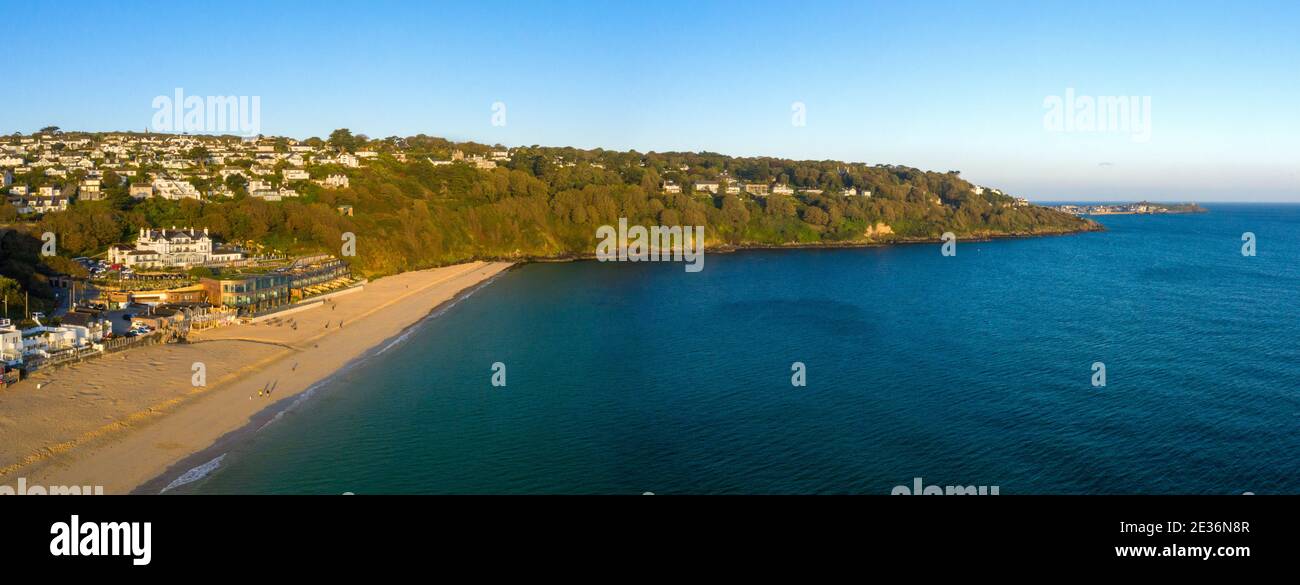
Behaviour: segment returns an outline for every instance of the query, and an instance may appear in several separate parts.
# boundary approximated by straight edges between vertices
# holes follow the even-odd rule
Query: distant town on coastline
[[[1171,214],[1202,213],[1207,211],[1207,209],[1195,203],[1156,203],[1144,201],[1135,203],[1107,204],[1068,204],[1055,206],[1057,210],[1075,215],[1119,215],[1132,214],[1136,215],[1155,214]]]
[[[0,186],[7,200],[0,207],[0,294],[3,298],[0,355],[6,369],[32,369],[140,343],[183,339],[188,330],[260,318],[293,305],[348,291],[376,276],[479,259],[519,260],[591,255],[596,228],[626,218],[631,224],[706,226],[706,244],[711,247],[865,245],[935,239],[948,230],[963,238],[1064,233],[1101,229],[1094,222],[962,179],[958,171],[932,172],[898,165],[735,157],[712,153],[647,153],[532,146],[511,148],[425,136],[372,138],[340,128],[325,138],[249,137],[112,132],[66,132],[50,126],[35,134],[0,136]],[[340,246],[354,236],[355,255]]]

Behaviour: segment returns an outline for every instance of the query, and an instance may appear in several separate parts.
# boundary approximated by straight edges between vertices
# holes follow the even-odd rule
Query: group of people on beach
[[[284,321],[277,317],[266,321],[266,326],[278,326],[289,325],[293,330],[297,330],[298,324],[294,318],[289,318]],[[275,388],[278,384],[278,379],[268,386],[265,386],[257,392],[257,397],[261,398],[265,397],[269,398]],[[333,311],[337,308],[337,302],[328,299],[326,302]],[[337,326],[340,330],[344,324],[344,320],[340,319]],[[324,326],[325,330],[330,327],[330,320],[327,319]],[[291,369],[292,371],[296,371],[298,365],[295,361]],[[253,399],[253,395],[249,395],[249,401]],[[319,347],[318,344],[313,347]]]

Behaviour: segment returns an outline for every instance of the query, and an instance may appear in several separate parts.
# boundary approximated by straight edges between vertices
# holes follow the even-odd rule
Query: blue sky
[[[967,179],[1037,199],[1300,200],[1300,3],[1189,2],[630,2],[230,2],[196,7],[190,3],[0,2],[0,33],[6,45],[0,97],[0,132],[30,132],[49,124],[76,130],[142,130],[150,125],[155,95],[260,95],[262,133],[304,138],[342,127],[373,136],[428,134],[491,143],[653,150],[707,150],[725,153],[904,164],[932,170],[961,170]],[[1151,140],[1136,143],[1129,132],[1048,132],[1043,125],[1045,98],[1064,95],[1068,87],[1083,96],[1151,96]],[[492,103],[506,104],[506,126],[491,125]],[[806,107],[806,126],[791,124],[795,101]]]

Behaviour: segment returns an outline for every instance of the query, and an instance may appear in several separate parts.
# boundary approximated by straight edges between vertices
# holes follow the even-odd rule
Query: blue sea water
[[[997,485],[1002,494],[1179,494],[1300,493],[1300,206],[1223,204],[1201,215],[1101,217],[1109,231],[1060,237],[959,243],[956,257],[942,257],[938,244],[862,249],[754,251],[707,255],[702,273],[685,273],[681,264],[580,262],[521,266],[417,327],[404,341],[338,375],[303,403],[232,450],[208,477],[175,491],[209,493],[841,493],[888,494],[896,485]],[[1257,256],[1242,256],[1242,232],[1257,234]],[[792,362],[806,364],[806,387],[791,386]],[[506,364],[506,387],[491,386],[493,362]],[[1093,362],[1105,363],[1106,386],[1093,387]]]

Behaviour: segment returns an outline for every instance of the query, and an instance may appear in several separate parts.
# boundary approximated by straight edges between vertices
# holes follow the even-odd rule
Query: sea
[[[844,249],[759,250],[706,254],[702,272],[686,272],[681,263],[538,263],[519,266],[436,311],[403,335],[341,371],[255,433],[169,487],[168,493],[345,494],[891,494],[901,486],[996,486],[999,494],[1300,494],[1300,205],[1205,204],[1204,214],[1100,216],[1105,232],[1035,238],[956,242],[955,255],[944,256],[939,243]]]

